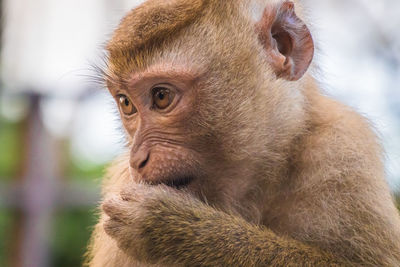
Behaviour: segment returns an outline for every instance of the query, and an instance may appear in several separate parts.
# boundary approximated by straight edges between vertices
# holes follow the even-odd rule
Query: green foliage
[[[55,229],[52,242],[52,256],[53,266],[61,267],[82,266],[83,260],[83,256],[86,250],[92,229],[97,219],[92,210],[86,209],[73,209],[75,210],[60,211],[55,215],[54,228]]]
[[[22,149],[22,145],[21,138],[22,132],[20,129],[20,124],[6,121],[0,117],[0,143],[1,147],[0,160],[0,178],[8,178],[9,180],[18,173],[18,168],[20,161],[22,157],[21,153]]]
[[[11,212],[3,210],[0,210],[0,266],[8,266],[7,261],[7,256],[10,254],[6,252],[12,249],[8,246],[7,245],[11,242],[7,242],[12,238],[11,228],[12,224],[12,216]]]
[[[73,180],[88,180],[93,181],[93,179],[99,179],[104,176],[105,165],[98,165],[91,163],[89,163],[79,162],[79,164],[72,158],[70,153],[66,152],[70,155],[67,159],[66,166],[66,171],[65,176],[69,177]],[[66,147],[64,148],[68,151],[70,149],[68,143],[66,143]]]
[[[93,165],[83,168],[71,162],[70,161],[67,171],[67,177],[71,177],[72,180],[88,180],[93,181],[93,179],[99,179],[104,176],[104,172],[105,166],[103,165]]]

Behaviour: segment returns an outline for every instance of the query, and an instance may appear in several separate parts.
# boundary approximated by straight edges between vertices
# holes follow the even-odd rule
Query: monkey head
[[[129,167],[134,180],[155,184],[163,183],[176,188],[190,191],[206,198],[211,203],[225,202],[246,197],[254,191],[254,179],[270,183],[275,177],[264,177],[260,180],[257,176],[279,168],[286,161],[285,154],[301,122],[303,110],[299,81],[309,67],[314,51],[310,32],[295,12],[293,3],[286,1],[244,1],[239,5],[217,0],[171,0],[161,3],[157,1],[148,1],[131,11],[123,20],[108,44],[108,67],[105,73],[108,88],[117,102],[129,143],[130,155]]]

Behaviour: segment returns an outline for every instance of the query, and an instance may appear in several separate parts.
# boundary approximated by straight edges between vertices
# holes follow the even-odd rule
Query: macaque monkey
[[[314,55],[314,41],[304,21],[299,3],[282,0],[149,0],[133,10],[125,17],[107,45],[108,63],[104,75],[107,86],[118,105],[127,138],[128,153],[120,157],[111,167],[104,183],[101,218],[94,231],[87,264],[91,266],[384,266],[400,266],[400,217],[384,178],[383,156],[380,144],[368,121],[349,108],[323,95],[309,70]]]

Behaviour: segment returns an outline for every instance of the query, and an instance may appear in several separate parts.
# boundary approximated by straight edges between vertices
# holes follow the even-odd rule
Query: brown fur
[[[201,13],[208,2],[203,0],[185,1],[169,0],[167,1],[147,1],[140,6],[133,10],[124,18],[107,47],[110,55],[110,63],[113,67],[115,73],[120,74],[128,70],[133,66],[138,67],[142,67],[147,56],[152,51],[175,36],[185,27],[194,21]]]
[[[167,153],[161,152],[158,164],[173,162],[178,169],[182,151],[192,151],[197,160],[191,166],[199,165],[198,178],[184,193],[163,186],[139,186],[133,181],[129,172],[129,155],[124,155],[109,170],[103,189],[104,203],[100,221],[96,227],[88,256],[88,266],[147,266],[154,264],[165,266],[331,266],[335,265],[400,266],[400,218],[385,180],[381,147],[368,121],[347,107],[323,95],[316,81],[307,73],[300,81],[292,82],[277,78],[272,67],[265,58],[265,51],[256,34],[251,7],[258,5],[265,6],[264,1],[175,0],[171,1],[148,1],[125,18],[109,44],[110,60],[108,75],[111,94],[131,83],[132,73],[136,77],[180,66],[197,75],[196,90],[190,104],[190,117],[172,116],[151,127],[123,118],[131,148],[138,141],[137,133],[143,131],[149,134],[160,131],[173,120],[182,133],[171,134],[180,147],[165,160]],[[153,22],[154,15],[161,19]]]

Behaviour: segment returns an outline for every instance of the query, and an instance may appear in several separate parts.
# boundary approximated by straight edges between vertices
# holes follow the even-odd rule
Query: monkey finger
[[[156,187],[157,186],[151,185],[146,185],[141,183],[137,183],[132,186],[127,187],[121,190],[120,195],[123,201],[129,201],[142,202],[144,201],[151,196],[154,195],[154,191]]]
[[[121,200],[115,197],[107,200],[101,205],[102,210],[112,219],[123,221],[126,219],[124,214],[128,213],[127,208]]]
[[[134,190],[130,189],[132,188],[127,189],[129,188],[124,188],[120,193],[120,195],[122,199],[122,200],[127,201],[133,201],[137,198],[135,198]]]
[[[122,222],[111,219],[110,219],[106,221],[105,221],[103,225],[104,231],[110,236],[114,238],[119,236],[122,234],[124,226],[125,226]]]
[[[144,190],[145,190],[151,187],[151,186],[142,182],[134,182],[128,184],[123,188],[121,192],[125,195],[129,197],[129,195],[135,195],[137,191]]]
[[[102,205],[101,204],[101,208],[108,216],[112,217],[116,210],[116,208],[119,204],[119,200],[117,198],[113,197],[104,201]]]
[[[140,211],[140,205],[137,204],[139,203],[133,202],[128,202],[120,200],[115,198],[111,198],[103,203],[102,208],[104,211],[111,219],[116,220],[122,222],[126,225],[129,225],[136,221],[139,215]]]

